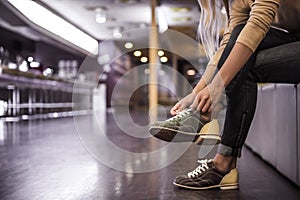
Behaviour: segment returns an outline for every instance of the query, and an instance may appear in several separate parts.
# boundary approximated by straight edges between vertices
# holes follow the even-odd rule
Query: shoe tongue
[[[214,166],[213,159],[209,159],[207,162],[207,164],[209,167],[213,167]]]
[[[192,110],[191,112],[191,116],[192,116],[200,122],[200,123],[205,124],[211,121],[211,120],[204,119],[200,112],[196,110]]]
[[[207,159],[205,160],[198,160],[199,163],[205,162],[207,165],[207,166],[211,167],[214,166],[213,159]]]

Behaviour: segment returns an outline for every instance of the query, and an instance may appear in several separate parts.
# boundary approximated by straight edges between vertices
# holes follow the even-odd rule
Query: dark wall
[[[10,57],[10,61],[16,62],[16,55],[20,55],[25,59],[29,56],[34,56],[35,60],[41,63],[45,66],[49,66],[56,70],[58,65],[58,61],[62,59],[65,60],[77,60],[79,66],[85,57],[83,56],[74,55],[44,42],[36,41],[31,40],[20,35],[0,27],[0,46],[2,46],[9,51]]]
[[[9,51],[10,55],[10,59],[11,61],[15,61],[17,53],[24,57],[33,56],[35,51],[35,42],[20,35],[0,27],[0,46],[2,46]]]
[[[84,57],[82,57],[75,55],[71,54],[60,49],[50,45],[43,42],[36,42],[35,48],[35,52],[34,57],[36,60],[44,65],[51,67],[56,70],[58,65],[58,61],[61,60],[77,60],[78,64],[80,65],[80,64],[84,59]]]
[[[24,21],[17,15],[9,9],[5,5],[4,1],[0,1],[0,17],[1,21],[0,26],[0,47],[2,46],[9,51],[10,56],[9,61],[16,62],[16,56],[21,55],[25,59],[29,56],[33,56],[36,61],[40,62],[43,66],[47,66],[52,67],[55,71],[58,67],[58,61],[62,59],[63,60],[77,60],[79,66],[85,58],[85,54],[78,51],[79,50],[72,49],[50,38],[43,34],[38,32],[32,28]],[[6,29],[2,24],[7,24],[11,28]],[[25,37],[29,34],[33,34],[32,37]],[[22,34],[21,31],[25,31],[26,34]]]

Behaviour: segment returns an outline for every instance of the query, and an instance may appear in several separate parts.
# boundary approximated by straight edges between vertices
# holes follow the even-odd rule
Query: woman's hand
[[[210,84],[199,92],[196,96],[194,100],[192,105],[190,106],[191,108],[199,111],[202,113],[212,112],[212,111],[214,108],[219,102],[221,97],[224,90],[224,88],[223,86],[219,84],[214,84],[212,83]]]
[[[192,104],[194,100],[196,95],[194,93],[190,93],[178,102],[173,107],[170,111],[171,115],[175,115],[179,112],[188,107]]]

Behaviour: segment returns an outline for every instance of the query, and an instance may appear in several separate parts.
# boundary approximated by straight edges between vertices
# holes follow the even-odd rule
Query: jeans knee
[[[255,83],[261,82],[262,78],[256,73],[255,72],[250,70],[248,74],[247,75],[247,81],[249,81]]]

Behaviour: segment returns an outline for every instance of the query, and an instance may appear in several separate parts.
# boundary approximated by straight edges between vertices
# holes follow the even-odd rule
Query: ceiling
[[[40,0],[40,1],[54,10],[71,22],[81,28],[94,37],[99,40],[104,40],[112,38],[114,28],[121,28],[121,31],[129,31],[133,29],[150,26],[151,22],[151,0],[50,0]],[[194,31],[199,17],[199,12],[197,0],[161,0],[159,3],[159,7],[160,13],[164,16],[170,28],[185,27],[183,31],[192,36],[196,32]],[[96,22],[96,9],[98,8],[102,9],[102,13],[106,14],[108,20],[106,23],[100,24]],[[126,37],[122,39],[127,39],[131,36]]]
[[[122,42],[131,41],[144,42],[148,42],[145,31],[136,31],[151,25],[151,0],[50,0],[35,0],[81,29],[96,39],[100,41],[112,39]],[[158,0],[158,10],[168,24],[169,29],[182,33],[191,38],[195,39],[200,11],[197,0]],[[41,40],[68,49],[62,45],[62,41],[53,41],[53,37],[49,39],[45,33],[39,33],[34,27],[29,25],[24,18],[22,21],[15,16],[22,17],[21,15],[13,15],[16,11],[12,12],[6,8],[5,10],[3,5],[0,5],[0,26],[21,34],[35,41]],[[180,49],[191,57],[199,58],[199,47],[195,46],[193,47],[183,42],[166,41],[174,48]],[[108,18],[108,22],[101,24],[96,22],[96,8],[101,8]],[[120,28],[123,33],[123,37],[119,39],[114,39],[113,34],[114,28]],[[5,0],[0,2],[4,4]],[[8,6],[11,10],[13,8]],[[175,39],[170,37],[171,40]]]

